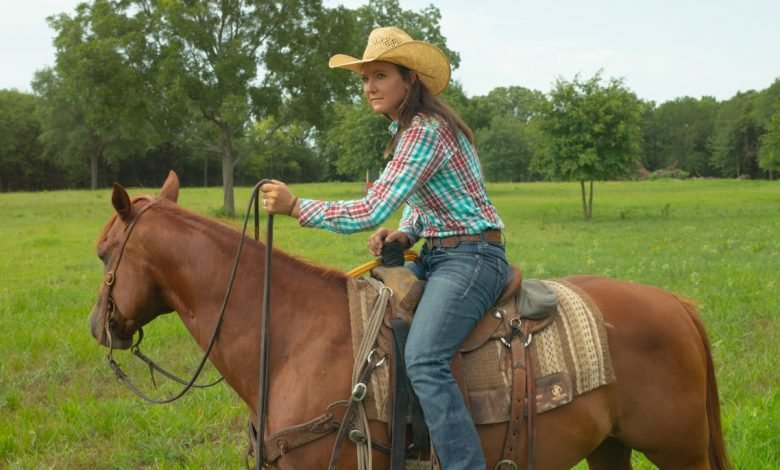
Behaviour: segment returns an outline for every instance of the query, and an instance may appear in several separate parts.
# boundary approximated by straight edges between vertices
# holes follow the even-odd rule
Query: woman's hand
[[[381,228],[369,237],[368,244],[368,248],[373,256],[381,256],[382,248],[384,244],[396,241],[400,241],[403,249],[405,250],[409,248],[411,244],[408,235],[401,231],[385,228]]]
[[[261,187],[262,193],[262,206],[265,212],[269,214],[276,214],[287,215],[298,218],[300,209],[297,197],[293,196],[285,183],[277,180],[272,180]]]

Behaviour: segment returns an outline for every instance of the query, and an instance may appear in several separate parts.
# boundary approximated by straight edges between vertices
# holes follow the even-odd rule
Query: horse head
[[[155,279],[155,260],[148,251],[143,240],[155,234],[156,228],[151,224],[138,224],[139,220],[146,211],[157,205],[176,203],[180,186],[177,175],[171,170],[158,197],[142,197],[131,200],[126,190],[118,184],[113,185],[112,203],[115,211],[97,239],[97,254],[104,266],[104,281],[100,289],[96,303],[89,317],[91,332],[100,344],[116,349],[127,349],[131,347],[134,333],[157,316],[173,310],[162,297]]]

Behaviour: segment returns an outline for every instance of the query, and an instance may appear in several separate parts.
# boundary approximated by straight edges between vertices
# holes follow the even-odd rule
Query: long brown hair
[[[385,157],[389,157],[393,152],[399,138],[403,131],[409,127],[414,117],[420,113],[433,114],[437,115],[444,119],[446,125],[454,132],[461,131],[473,146],[474,144],[474,133],[456,111],[435,95],[419,80],[411,80],[411,70],[395,63],[402,77],[409,87],[405,100],[401,104],[398,111],[398,129],[389,142],[384,152]]]

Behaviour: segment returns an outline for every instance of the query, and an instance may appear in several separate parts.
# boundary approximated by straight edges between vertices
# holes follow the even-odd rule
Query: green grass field
[[[767,181],[663,180],[654,182],[597,183],[593,221],[581,218],[579,186],[571,183],[494,184],[488,188],[507,225],[508,257],[523,268],[526,279],[592,273],[657,285],[700,302],[700,311],[709,330],[718,374],[727,447],[738,469],[780,468],[780,342],[780,183]],[[109,190],[0,194],[0,468],[235,468],[243,465],[247,411],[226,385],[191,393],[172,405],[147,405],[116,381],[105,361],[106,349],[98,346],[89,333],[87,320],[103,275],[94,247],[96,236],[112,212]],[[275,246],[318,263],[347,270],[368,260],[365,234],[345,236],[298,228],[291,218],[276,219]],[[190,374],[201,356],[176,315],[168,315],[147,326],[144,352],[184,376]],[[183,188],[180,204],[203,214],[215,214],[222,200],[221,189]],[[297,195],[327,199],[346,199],[360,196],[360,183],[292,186]],[[164,384],[154,391],[143,367],[122,351],[117,356],[128,373],[149,391],[163,397],[177,389]],[[236,190],[237,207],[243,211],[250,189]],[[638,455],[636,468],[653,468]],[[157,191],[134,189],[131,196]]]

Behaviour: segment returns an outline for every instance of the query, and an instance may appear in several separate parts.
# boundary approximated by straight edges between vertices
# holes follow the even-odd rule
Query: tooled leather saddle
[[[527,397],[537,397],[534,376],[527,346],[533,335],[550,325],[552,321],[548,314],[556,308],[556,298],[542,295],[518,303],[523,285],[522,272],[515,266],[510,266],[511,277],[499,298],[463,343],[452,361],[453,374],[473,415],[478,410],[483,419],[495,422],[508,421],[499,416],[509,407],[510,412],[502,459],[494,468],[516,468],[520,444],[524,439],[527,444],[528,468],[533,468],[534,417],[538,400],[528,400]],[[383,335],[391,332],[393,348],[386,347],[395,366],[391,374],[392,393],[391,446],[391,469],[402,468],[410,450],[420,451],[422,446],[427,445],[427,428],[419,425],[421,412],[415,409],[416,401],[406,378],[403,363],[403,346],[407,332],[413,318],[413,312],[423,293],[425,284],[405,268],[381,266],[372,270],[372,276],[380,280],[393,291],[388,312],[385,317],[386,328]],[[511,353],[511,400],[509,404],[502,404],[490,399],[470,403],[464,375],[464,356],[477,350],[492,339],[498,339]],[[412,440],[405,435],[408,414],[412,416]],[[533,308],[528,317],[518,310],[518,304]],[[435,453],[431,452],[431,459],[436,467]],[[522,292],[528,297],[534,293]]]

